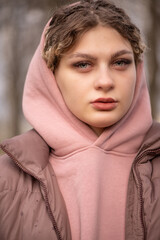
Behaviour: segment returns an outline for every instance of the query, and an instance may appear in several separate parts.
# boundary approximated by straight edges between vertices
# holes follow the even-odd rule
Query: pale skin
[[[130,43],[119,34],[115,29],[107,27],[98,26],[85,33],[72,49],[69,50],[61,59],[58,67],[55,72],[55,77],[59,88],[66,104],[70,111],[79,119],[90,126],[98,136],[103,132],[105,128],[111,126],[117,122],[126,114],[130,107],[134,96],[136,81],[136,69],[133,51]],[[115,102],[113,107],[108,104],[109,108],[101,109],[101,105],[107,106],[107,103],[100,103],[100,109],[92,103],[98,98],[108,99],[112,98]]]

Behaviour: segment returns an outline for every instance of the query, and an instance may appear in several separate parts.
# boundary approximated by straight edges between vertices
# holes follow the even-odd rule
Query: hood
[[[140,146],[146,133],[152,124],[152,119],[151,115],[150,102],[145,78],[143,62],[139,63],[137,67],[137,74],[136,87],[133,102],[127,114],[117,123],[110,127],[106,128],[104,132],[98,137],[91,128],[73,115],[67,107],[56,83],[55,77],[51,70],[50,71],[42,57],[43,47],[44,47],[45,33],[48,24],[47,24],[42,34],[40,43],[31,61],[28,71],[24,88],[23,101],[23,110],[26,118],[33,127],[44,139],[47,143],[54,151],[55,155],[62,156],[69,154],[82,148],[85,148],[93,145],[107,151],[114,151],[122,153],[136,153]]]

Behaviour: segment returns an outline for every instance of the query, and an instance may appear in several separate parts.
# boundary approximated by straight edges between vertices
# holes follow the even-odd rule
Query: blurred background
[[[52,15],[54,8],[70,1],[64,0],[0,0],[0,141],[6,138],[8,138],[26,131],[32,127],[24,119],[22,111],[22,95],[25,78],[30,61],[39,42],[42,31],[46,23]],[[110,0],[125,9],[133,21],[141,30],[143,37],[148,47],[145,57],[145,69],[151,100],[153,118],[160,121],[160,82],[159,78],[160,72],[160,46],[159,42],[160,36],[160,0]]]

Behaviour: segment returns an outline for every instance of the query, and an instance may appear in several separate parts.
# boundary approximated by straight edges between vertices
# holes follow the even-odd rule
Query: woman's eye
[[[113,64],[114,66],[120,69],[124,69],[128,67],[127,66],[131,64],[133,62],[131,60],[127,59],[122,59],[115,61]]]
[[[82,68],[86,68],[90,65],[87,63],[81,63],[77,65],[79,66],[77,67]]]
[[[87,62],[80,62],[73,64],[74,67],[79,70],[89,70],[91,66],[91,64]]]

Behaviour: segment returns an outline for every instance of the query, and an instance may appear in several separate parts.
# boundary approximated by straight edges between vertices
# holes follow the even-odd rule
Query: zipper
[[[4,148],[3,145],[0,145],[0,147],[14,162],[19,168],[36,179],[39,182],[43,189],[45,194],[45,201],[48,212],[49,215],[53,226],[53,228],[57,236],[57,238],[58,240],[62,240],[62,238],[61,234],[59,230],[53,214],[50,206],[47,193],[47,189],[45,185],[42,180],[29,171],[19,163],[17,159]]]
[[[160,148],[156,148],[158,149],[151,150],[147,150],[141,154],[141,155],[137,157],[134,164],[135,166],[135,170],[137,178],[139,185],[140,202],[140,215],[141,223],[143,231],[143,240],[146,240],[146,235],[147,231],[146,230],[146,226],[144,220],[144,209],[143,194],[142,179],[141,181],[140,173],[138,169],[138,165],[143,157],[147,156],[148,154],[153,153],[155,154],[160,153]]]

